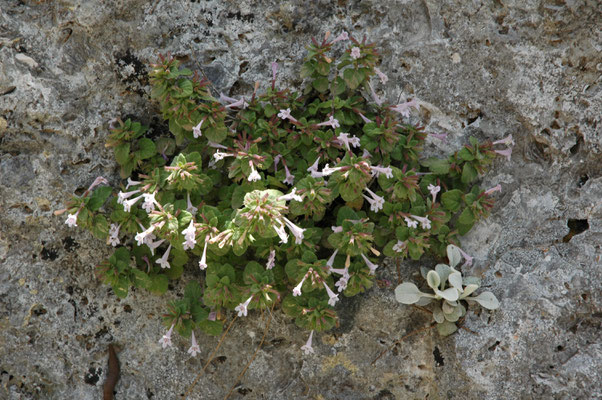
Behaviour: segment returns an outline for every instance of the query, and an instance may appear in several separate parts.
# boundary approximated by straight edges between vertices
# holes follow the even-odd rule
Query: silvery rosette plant
[[[423,293],[414,283],[404,282],[396,287],[395,294],[397,301],[404,304],[415,304],[421,306],[431,305],[431,309],[440,335],[446,336],[457,331],[456,322],[466,315],[466,308],[463,303],[473,304],[477,303],[486,309],[493,310],[499,308],[499,302],[493,293],[486,291],[474,296],[472,295],[479,287],[481,283],[479,278],[473,277],[462,277],[461,272],[455,269],[464,256],[466,260],[465,265],[472,264],[472,258],[455,245],[447,245],[447,256],[450,264],[437,264],[434,270],[421,269],[422,276],[433,293]]]
[[[169,331],[160,341],[168,347],[173,330],[187,337],[192,335],[191,355],[198,352],[194,329],[218,335],[230,309],[245,317],[250,310],[271,308],[277,303],[302,328],[312,331],[304,350],[311,351],[313,331],[326,331],[339,323],[335,308],[341,296],[353,296],[371,288],[382,256],[419,260],[425,252],[443,257],[446,247],[468,231],[479,218],[486,217],[493,204],[492,195],[500,186],[483,191],[474,182],[498,154],[510,158],[512,138],[482,143],[473,138],[459,151],[441,158],[421,158],[422,146],[429,135],[443,141],[446,135],[429,133],[409,123],[410,113],[420,107],[415,99],[392,105],[378,95],[375,85],[385,85],[388,77],[377,68],[380,59],[374,45],[343,34],[334,39],[313,40],[300,72],[307,86],[300,93],[276,86],[278,64],[272,63],[272,77],[261,94],[258,83],[250,97],[233,98],[216,93],[208,79],[181,67],[177,58],[162,56],[149,72],[153,96],[171,134],[159,135],[138,122],[113,120],[106,145],[112,149],[126,183],[113,195],[109,186],[96,187],[69,202],[67,225],[82,226],[117,248],[113,255],[97,267],[98,276],[123,298],[133,285],[157,293],[167,292],[169,281],[179,279],[185,268],[197,267],[196,278],[187,284],[183,297],[171,302],[163,319]]]

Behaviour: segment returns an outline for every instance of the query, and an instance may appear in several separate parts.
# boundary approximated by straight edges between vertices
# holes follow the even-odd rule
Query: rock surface
[[[395,302],[391,287],[376,287],[366,295],[340,302],[341,328],[314,338],[315,355],[306,356],[299,350],[307,336],[279,312],[275,314],[265,344],[231,397],[250,399],[602,399],[601,285],[602,229],[602,3],[596,0],[398,1],[393,0],[283,1],[204,1],[126,0],[101,2],[80,0],[53,1],[0,1],[0,399],[99,399],[107,369],[107,343],[118,344],[122,378],[116,388],[116,399],[175,399],[184,393],[217,343],[217,338],[201,337],[202,354],[193,360],[186,353],[189,343],[175,337],[174,347],[163,351],[157,341],[164,332],[159,320],[166,300],[137,290],[121,301],[95,279],[94,266],[111,252],[109,248],[81,230],[70,230],[52,211],[61,209],[71,194],[81,192],[100,174],[117,186],[120,179],[111,153],[103,147],[109,119],[129,115],[159,130],[162,125],[150,100],[146,65],[168,50],[192,68],[202,68],[216,87],[230,94],[248,94],[255,81],[268,82],[270,61],[279,61],[282,85],[299,86],[298,69],[310,37],[347,30],[358,36],[365,35],[383,49],[382,69],[390,76],[384,95],[416,98],[422,106],[420,120],[430,132],[449,132],[449,143],[429,142],[428,152],[448,152],[465,142],[469,135],[497,140],[511,133],[517,142],[511,162],[498,161],[481,186],[503,185],[492,216],[463,238],[463,248],[476,257],[467,274],[479,275],[502,302],[501,310],[468,315],[464,329],[444,340],[431,330],[414,334],[371,366],[372,360],[401,336],[428,325],[430,316]],[[265,323],[255,316],[236,323],[207,372],[198,383],[189,399],[223,399],[260,341]],[[381,268],[376,277],[397,283],[396,267]],[[401,269],[403,279],[416,279],[417,266],[406,262]],[[185,279],[198,277],[192,268]]]

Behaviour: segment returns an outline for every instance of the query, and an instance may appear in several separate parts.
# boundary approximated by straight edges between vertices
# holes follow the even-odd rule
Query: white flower
[[[202,271],[203,270],[207,268],[206,258],[206,254],[208,242],[208,240],[205,240],[204,247],[201,259],[199,262],[199,267]]]
[[[406,243],[400,240],[398,240],[396,244],[393,246],[392,250],[397,251],[395,252],[401,253],[406,246]]]
[[[495,145],[499,144],[503,144],[507,146],[511,146],[515,145],[515,143],[511,134],[510,135],[500,140],[496,141],[495,141],[491,144]]]
[[[113,224],[110,225],[109,232],[108,243],[112,245],[113,247],[117,246],[120,242],[118,235],[119,235],[119,230],[121,225]]]
[[[351,58],[353,59],[357,59],[361,57],[361,52],[359,47],[353,47],[350,53]]]
[[[345,31],[343,31],[340,35],[331,42],[331,44],[333,44],[339,41],[344,41],[349,39],[348,33]]]
[[[235,155],[232,154],[219,152],[219,148],[213,156],[216,162],[221,160],[225,158],[226,157],[230,157]]]
[[[272,227],[280,238],[281,239],[281,243],[287,243],[288,239],[288,235],[285,231],[285,229],[284,224],[281,223],[280,227],[274,226],[276,225],[272,226]]]
[[[370,167],[372,175],[377,177],[378,178],[382,172],[383,173],[384,173],[386,178],[393,178],[392,168],[390,166],[388,167],[383,167],[379,165],[375,166]]]
[[[164,254],[160,259],[156,260],[156,263],[160,264],[161,268],[170,268],[170,265],[168,261],[169,254],[172,246],[170,244]]]
[[[295,179],[294,175],[291,174],[286,164],[284,164],[285,172],[285,178],[282,182],[289,185],[293,185],[294,183],[294,179]]]
[[[163,239],[156,241],[153,242],[154,235],[150,235],[152,236],[152,238],[149,236],[146,237],[145,244],[148,246],[151,251],[152,256],[154,256],[154,252],[156,248],[160,246],[165,240],[166,239]]]
[[[370,204],[370,210],[376,212],[380,211],[383,207],[385,202],[383,197],[377,195],[368,188],[366,186],[365,190],[373,197],[369,197],[363,194],[362,195]]]
[[[286,225],[294,236],[296,240],[295,241],[296,244],[301,244],[304,237],[304,233],[305,229],[300,228],[297,226],[292,222],[285,217],[283,217],[283,219]]]
[[[127,182],[126,189],[127,189],[131,186],[133,186],[141,184],[143,182],[137,181],[135,181],[128,177]]]
[[[334,233],[338,233],[342,232],[343,228],[342,226],[331,226],[331,228]]]
[[[76,227],[77,225],[77,221],[78,215],[81,209],[74,214],[69,214],[65,222],[69,227]]]
[[[332,167],[334,168],[329,167],[329,164],[326,164],[323,169],[322,171],[322,175],[327,176],[333,173],[342,169],[342,167]]]
[[[432,196],[432,201],[434,204],[436,197],[437,193],[439,193],[441,188],[440,187],[439,185],[435,186],[436,185],[429,184],[427,188]]]
[[[332,116],[330,116],[328,121],[327,121],[317,124],[317,126],[330,126],[334,129],[341,127],[339,121]]]
[[[194,138],[197,138],[202,136],[201,129],[201,127],[206,117],[205,117],[194,127],[193,128],[193,134]]]
[[[285,109],[281,109],[277,116],[283,120],[288,119],[294,122],[298,122],[297,121],[294,117],[291,116],[291,109],[289,108]]]
[[[368,83],[368,84],[370,88],[372,97],[374,101],[378,106],[381,106],[383,104],[384,100],[380,99],[369,82]]]
[[[431,223],[428,217],[423,217],[412,215],[412,219],[413,218],[421,223],[421,227],[424,229],[430,229],[431,227]]]
[[[370,274],[374,275],[375,271],[378,267],[378,265],[373,263],[363,254],[361,254],[361,255],[364,260],[366,264],[369,268],[370,270]]]
[[[313,329],[310,333],[309,339],[307,341],[305,345],[301,347],[301,350],[307,355],[311,353],[314,353],[314,350],[312,346],[312,339],[314,330],[313,332]]]
[[[142,232],[137,233],[135,236],[135,240],[137,241],[137,245],[140,246],[145,243],[146,238],[151,234],[156,227],[155,225],[151,225],[149,228]]]
[[[163,348],[164,349],[167,347],[172,345],[171,340],[171,335],[175,324],[172,324],[172,325],[168,331],[159,341]]]
[[[250,159],[249,164],[250,167],[252,172],[251,173],[248,177],[248,181],[250,182],[254,182],[262,179],[261,178],[261,177],[257,171],[255,170],[253,162]]]
[[[418,222],[411,219],[407,217],[404,217],[406,223],[409,228],[417,228]]]
[[[194,215],[197,213],[198,209],[192,205],[190,198],[190,194],[191,193],[187,192],[187,211]]]
[[[235,309],[238,313],[238,317],[245,316],[247,316],[248,310],[247,308],[253,297],[254,296],[252,296],[248,298],[245,303],[240,303]]]
[[[266,269],[270,270],[271,269],[275,266],[275,261],[276,251],[272,249],[270,252],[266,266]]]
[[[334,262],[334,260],[338,252],[338,249],[335,249],[335,250],[331,256],[328,260],[326,265],[328,266],[330,271],[332,271],[332,266]],[[342,230],[342,227],[341,228]]]
[[[195,338],[194,331],[192,331],[191,345],[187,352],[193,357],[195,357],[197,353],[200,353],[200,348],[197,343]]]
[[[131,209],[132,206],[142,198],[143,198],[143,195],[141,195],[137,197],[136,198],[127,200],[123,202],[124,211],[129,213]]]
[[[144,200],[142,207],[147,213],[149,213],[155,209],[155,204],[157,203],[155,198],[156,192],[152,193],[145,193],[143,194]]]
[[[308,275],[309,274],[306,274],[293,290],[293,296],[299,296],[302,294],[301,290],[302,286]]]
[[[302,202],[303,198],[300,196],[296,194],[296,188],[293,188],[291,192],[289,194],[285,195],[279,197],[278,200],[283,201],[287,201],[294,200],[300,202]]]
[[[328,305],[335,306],[336,302],[339,300],[338,295],[334,293],[326,283],[325,281],[322,281],[323,285],[325,288],[329,297]]]
[[[196,228],[193,220],[191,220],[188,227],[182,231],[182,235],[183,233],[185,236],[185,238],[190,238],[194,239],[196,236]]]
[[[318,168],[320,157],[318,157],[311,166],[307,168],[307,171],[310,172],[318,172]]]
[[[118,194],[117,203],[119,204],[123,204],[125,200],[132,196],[132,195],[140,192],[142,190],[133,190],[135,191],[125,192],[120,191]]]

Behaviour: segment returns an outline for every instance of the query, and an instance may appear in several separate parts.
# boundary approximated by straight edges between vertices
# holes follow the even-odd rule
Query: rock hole
[[[488,347],[489,352],[490,351],[494,351],[500,343],[499,339],[498,341],[497,339],[494,344],[492,346]]]
[[[253,389],[242,387],[238,389],[237,388],[237,392],[241,394],[243,396],[245,396],[253,391],[251,390]]]
[[[440,349],[439,351],[438,347],[435,347],[433,353],[435,364],[437,367],[444,366],[444,358],[441,354]]]
[[[58,253],[56,250],[52,249],[48,249],[45,247],[44,247],[41,252],[41,258],[44,260],[48,260],[53,261],[58,257]]]
[[[85,375],[84,378],[84,382],[90,385],[95,386],[98,381],[99,381],[102,370],[103,369],[99,368],[90,367],[88,371]]]
[[[35,306],[32,310],[33,315],[38,316],[38,317],[47,313],[47,310],[41,305]]]
[[[569,151],[570,151],[571,154],[574,155],[578,153],[584,141],[582,136],[578,136],[576,141],[575,145],[572,146]]]
[[[556,348],[556,352],[557,351],[559,352],[564,350],[564,346],[560,345],[559,344]]]
[[[146,393],[147,399],[152,399],[154,397],[154,393],[148,388],[146,388]],[[181,396],[183,397],[184,395],[182,394]]]
[[[587,219],[568,219],[567,225],[570,230],[568,234],[563,237],[563,242],[566,243],[571,240],[573,236],[580,234],[589,229],[589,224]]]
[[[64,249],[68,252],[72,252],[75,249],[79,248],[79,245],[72,237],[68,236],[63,240],[63,245]]]
[[[583,187],[588,180],[589,180],[589,176],[586,174],[584,174],[580,176],[578,181],[577,183],[577,187],[579,188]]]

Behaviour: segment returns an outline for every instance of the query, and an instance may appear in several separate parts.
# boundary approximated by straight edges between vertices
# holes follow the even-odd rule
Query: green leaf
[[[170,264],[170,268],[168,269],[163,270],[163,273],[170,279],[177,279],[182,275],[183,271],[183,265],[177,264],[179,265],[175,265],[172,261]]]
[[[132,278],[132,282],[135,286],[140,288],[147,289],[149,288],[151,284],[151,280],[149,276],[143,271],[136,268],[133,268],[129,271],[131,271]]]
[[[130,284],[130,282],[128,278],[124,276],[120,276],[117,282],[113,285],[112,284],[112,288],[116,296],[120,298],[124,298],[127,297],[128,291]]]
[[[127,163],[129,159],[130,153],[130,143],[125,143],[118,145],[114,150],[115,158],[118,164],[123,165]]]
[[[458,156],[462,159],[466,161],[473,161],[474,159],[474,157],[472,153],[465,147],[458,152]]]
[[[216,143],[220,143],[227,138],[227,129],[222,123],[221,125],[213,126],[206,128],[203,132],[209,141]]]
[[[192,82],[188,79],[179,79],[177,86],[182,90],[178,93],[173,95],[173,97],[178,98],[183,98],[190,97],[193,92],[193,86]]]
[[[468,184],[473,181],[478,177],[478,173],[474,166],[473,165],[469,163],[465,163],[463,167],[461,180],[464,184]]]
[[[429,170],[435,174],[441,175],[449,172],[450,165],[448,160],[435,157],[432,157],[422,162],[423,165],[429,168]]]
[[[426,278],[428,286],[435,290],[438,289],[441,282],[441,280],[439,276],[436,271],[432,270],[427,273],[427,278]]]
[[[109,226],[107,221],[104,215],[96,215],[93,220],[91,231],[94,236],[100,239],[105,239],[108,235]]]
[[[329,73],[331,64],[323,61],[321,61],[317,63],[315,70],[318,74],[325,76],[327,76]]]
[[[453,189],[445,192],[441,195],[441,202],[444,208],[452,212],[458,211],[462,203],[462,198],[463,192],[457,189]]]
[[[194,281],[192,281],[187,284],[185,289],[184,292],[184,297],[192,301],[196,301],[201,298],[203,293],[201,288],[198,282]]]
[[[137,158],[142,160],[147,159],[153,157],[156,153],[156,147],[155,143],[151,140],[147,138],[143,138],[138,141],[139,150],[135,153]]]
[[[271,118],[272,116],[278,112],[274,106],[272,104],[268,103],[263,107],[264,114],[267,118]]]
[[[91,211],[97,211],[101,207],[112,192],[112,188],[109,186],[102,186],[95,189],[89,200],[87,204],[87,208]]]
[[[323,93],[327,91],[329,87],[329,82],[327,78],[325,77],[319,77],[312,82],[312,85],[318,92]]]
[[[444,322],[437,325],[437,328],[439,335],[444,337],[452,334],[458,330],[457,326],[453,322],[445,321]]]
[[[343,73],[343,78],[349,89],[354,90],[361,84],[364,79],[364,75],[363,70],[355,69],[346,69]]]
[[[458,229],[460,235],[465,235],[471,229],[475,222],[474,216],[472,212],[469,208],[465,208],[459,217],[457,225]]]
[[[160,274],[150,275],[151,283],[148,288],[151,292],[159,294],[163,294],[167,291],[168,287],[168,279],[166,275],[162,274]]]
[[[221,334],[223,327],[223,322],[221,321],[210,321],[205,319],[198,324],[199,328],[208,335],[217,336]]]

